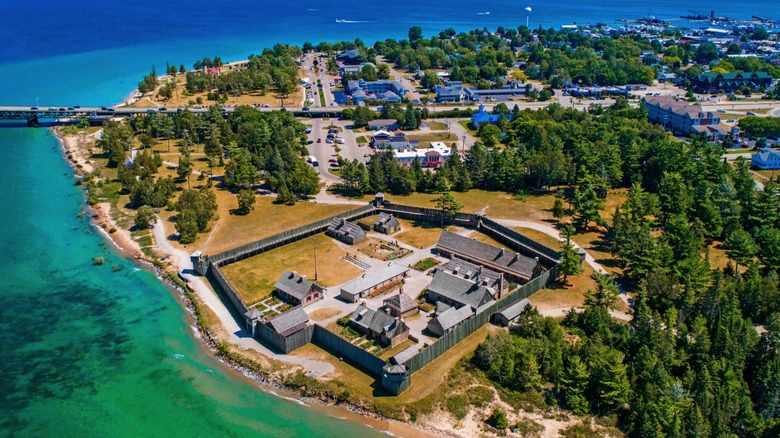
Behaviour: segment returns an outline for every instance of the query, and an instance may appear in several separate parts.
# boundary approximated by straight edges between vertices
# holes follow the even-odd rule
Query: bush
[[[447,399],[445,404],[447,411],[451,413],[454,417],[460,420],[464,419],[470,410],[470,406],[468,400],[465,395],[458,394]]]
[[[490,388],[483,386],[478,386],[473,388],[469,389],[468,393],[468,397],[471,404],[476,407],[481,407],[485,406],[492,401],[494,396],[493,392]]]
[[[516,433],[523,437],[534,438],[541,437],[542,431],[544,433],[545,427],[533,420],[528,418],[526,418],[518,421],[512,428],[512,432]]]
[[[506,414],[502,409],[495,408],[490,415],[486,421],[486,423],[497,429],[503,430],[509,427],[508,422]]]
[[[411,268],[422,272],[427,270],[433,267],[438,265],[439,263],[436,259],[430,258],[425,258],[412,265]]]

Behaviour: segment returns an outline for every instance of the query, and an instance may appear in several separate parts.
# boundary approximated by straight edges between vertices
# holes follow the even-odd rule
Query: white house
[[[753,167],[763,170],[769,170],[780,169],[780,151],[766,147],[762,149],[752,157],[751,162]]]
[[[437,168],[444,164],[452,155],[452,150],[442,142],[431,142],[429,148],[414,148],[393,150],[394,157],[400,164],[406,167],[411,166],[415,159],[418,158],[423,168]]]

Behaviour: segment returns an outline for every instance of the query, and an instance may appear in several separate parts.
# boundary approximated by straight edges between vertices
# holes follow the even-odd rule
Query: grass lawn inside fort
[[[314,243],[316,241],[318,282],[325,285],[331,286],[341,284],[358,276],[362,271],[354,265],[341,258],[348,253],[331,238],[321,233],[316,235],[228,265],[222,268],[223,273],[233,285],[244,300],[249,304],[255,303],[271,294],[274,289],[274,284],[285,270],[292,270],[304,275],[309,279],[314,280],[314,262],[313,257]]]

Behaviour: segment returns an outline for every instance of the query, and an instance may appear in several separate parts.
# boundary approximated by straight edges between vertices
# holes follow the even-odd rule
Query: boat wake
[[[485,11],[487,12],[480,12],[476,14],[478,15],[489,15],[492,13],[489,11]]]
[[[357,23],[368,23],[368,21],[353,20],[337,19],[336,18],[336,23],[350,23],[348,24]]]

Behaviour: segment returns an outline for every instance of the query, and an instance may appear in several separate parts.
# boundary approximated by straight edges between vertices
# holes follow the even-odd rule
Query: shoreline
[[[251,382],[259,384],[258,388],[264,392],[336,418],[366,426],[391,435],[428,437],[443,431],[390,419],[349,403],[340,403],[326,398],[306,397],[297,389],[284,385],[280,377],[265,370],[253,360],[229,350],[224,344],[230,344],[237,348],[241,346],[220,339],[205,326],[201,314],[201,306],[205,305],[190,285],[168,269],[173,267],[178,274],[180,269],[176,253],[163,251],[157,241],[157,237],[150,231],[155,247],[170,264],[167,270],[164,263],[146,256],[128,231],[119,226],[111,217],[111,207],[109,203],[101,203],[93,206],[86,203],[86,188],[82,187],[83,206],[81,210],[85,214],[90,225],[123,256],[128,257],[141,268],[151,273],[178,298],[193,324],[189,324],[201,345],[217,360],[226,366],[226,371],[237,374],[236,378],[244,378]],[[74,179],[79,180],[85,172],[90,172],[95,169],[86,160],[76,137],[85,134],[65,135],[55,128],[49,130],[58,142],[62,157],[74,173]]]

